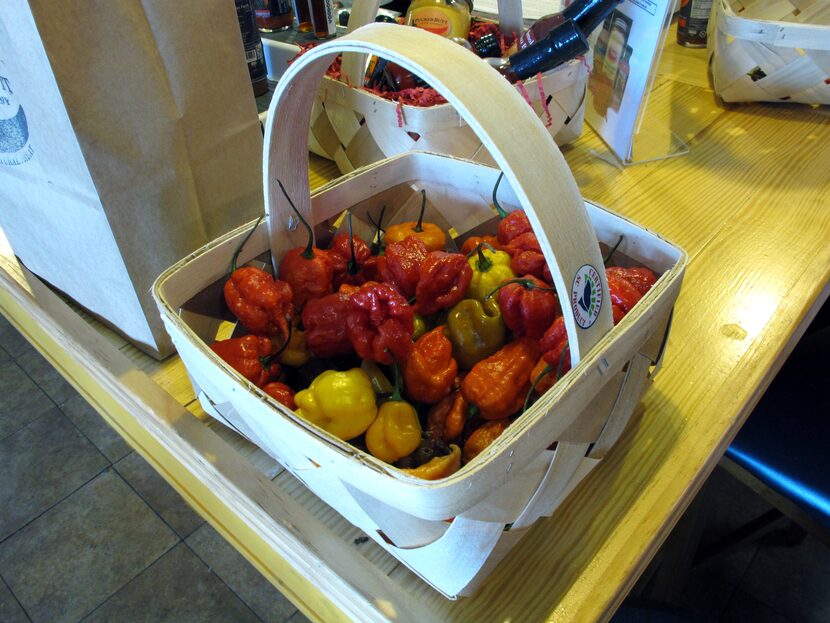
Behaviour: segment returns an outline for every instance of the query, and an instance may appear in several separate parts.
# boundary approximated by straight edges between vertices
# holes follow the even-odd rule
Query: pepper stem
[[[527,290],[537,290],[556,293],[555,288],[539,286],[529,279],[519,278],[504,281],[485,296],[485,300],[489,299],[497,292],[504,287],[511,284],[517,284]]]
[[[386,207],[387,206],[383,205],[379,214],[378,220],[376,223],[371,215],[367,214],[368,219],[376,228],[376,232],[373,238],[370,251],[374,255],[379,255],[382,251],[382,238],[385,231],[382,226]]]
[[[313,259],[314,257],[313,249],[314,237],[312,229],[308,222],[301,214],[289,196],[282,183],[278,178],[276,181],[289,204],[306,229],[308,236],[308,241],[306,247],[301,256],[306,259]]]
[[[503,170],[499,175],[493,189],[492,194],[492,199],[494,207],[495,207],[500,218],[504,218],[509,214],[500,205],[497,198],[497,191],[501,182],[501,181],[504,176]]]
[[[240,254],[245,245],[252,235],[262,220],[265,215],[260,215],[246,236],[235,251],[232,257],[231,268],[231,273],[235,272],[237,265],[237,261]]]
[[[348,274],[354,275],[359,272],[359,268],[356,258],[353,232],[352,225],[352,215],[350,210],[347,210],[347,218],[349,238],[351,257],[351,259],[348,265]]]
[[[423,188],[421,191],[420,189],[421,197],[421,205],[419,217],[415,227],[412,228],[412,230],[419,233],[423,232],[423,228],[422,224],[425,211],[426,203],[426,192]]]
[[[402,376],[397,361],[393,359],[393,365],[392,363],[394,378],[394,386],[390,401],[402,401],[401,388],[402,390]]]
[[[293,323],[289,320],[289,330],[288,335],[286,339],[277,352],[270,355],[266,357],[260,357],[260,361],[263,367],[263,369],[267,369],[275,359],[277,359],[286,349],[290,343],[293,331]]]
[[[623,240],[624,236],[620,235],[618,240],[615,244],[610,250],[606,257],[604,258],[603,263],[606,267]]]
[[[478,259],[476,263],[476,266],[479,272],[485,272],[489,270],[493,265],[493,261],[485,256],[482,247],[487,243],[480,243],[476,248],[478,255]],[[492,249],[489,244],[487,246]]]
[[[537,385],[542,379],[549,374],[555,370],[554,366],[548,364],[541,372],[533,381],[531,386],[526,396],[522,410],[522,413],[524,413],[530,405],[530,402]]]

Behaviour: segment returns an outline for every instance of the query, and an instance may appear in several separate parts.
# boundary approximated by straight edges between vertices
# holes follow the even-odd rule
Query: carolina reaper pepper
[[[472,299],[464,299],[449,310],[447,321],[449,338],[453,345],[453,355],[462,369],[470,369],[481,360],[493,354],[503,346],[507,337],[506,327],[502,319],[502,315],[495,300],[491,299],[483,303]]]
[[[475,248],[473,255],[468,258],[468,262],[473,271],[472,278],[466,293],[466,298],[484,301],[486,295],[492,291],[505,280],[514,279],[516,275],[511,268],[511,257],[506,252],[484,248],[483,244]]]
[[[419,218],[417,222],[405,222],[389,226],[386,231],[385,238],[387,244],[392,243],[401,242],[407,238],[414,237],[422,241],[426,246],[429,251],[436,251],[443,250],[446,244],[446,233],[436,224],[423,222],[424,215],[426,204],[426,192],[421,189],[421,206]]]
[[[529,274],[541,279],[545,278],[545,271],[547,264],[536,235],[531,231],[522,233],[511,239],[507,244],[503,245],[503,250],[511,256],[511,267],[514,272],[518,274]]]
[[[461,436],[467,419],[469,405],[459,390],[456,390],[434,405],[429,411],[427,417],[427,428],[432,437],[446,441],[454,440]]]
[[[294,410],[296,409],[296,404],[294,400],[295,392],[287,385],[280,382],[270,382],[263,386],[262,388],[264,392],[288,408]]]
[[[464,255],[440,251],[431,251],[421,265],[419,278],[415,293],[417,309],[422,315],[429,315],[441,309],[449,308],[459,302],[464,296],[469,286],[473,272]]]
[[[328,252],[328,258],[333,268],[333,283],[335,290],[343,284],[360,285],[367,280],[362,270],[363,265],[372,256],[368,245],[358,236],[353,233],[351,212],[347,210],[348,233],[339,233],[334,236]]]
[[[613,274],[606,274],[609,290],[610,298],[613,304],[619,306],[627,314],[631,309],[642,297],[642,295],[637,288],[625,279]]]
[[[554,289],[535,277],[527,275],[525,277],[504,282],[498,287],[497,298],[506,326],[517,336],[527,336],[539,339],[554,320],[560,309]],[[492,296],[494,291],[487,295]]]
[[[276,280],[268,273],[262,269],[250,266],[243,266],[234,270],[224,286],[224,297],[229,309],[239,320],[242,325],[252,334],[271,337],[278,335],[284,340],[288,334],[288,327],[293,309],[291,286],[284,281]]]
[[[641,295],[645,295],[656,282],[657,278],[654,272],[645,267],[633,267],[629,268],[615,267],[610,267],[606,269],[606,276],[617,276],[623,278],[636,288]]]
[[[528,232],[532,232],[532,228],[526,214],[523,210],[516,210],[509,213],[501,207],[498,201],[497,192],[504,175],[502,171],[498,177],[492,192],[492,199],[493,205],[501,219],[498,226],[497,233],[497,239],[502,248],[514,238],[523,233]]]
[[[496,420],[506,418],[521,409],[531,383],[530,374],[540,354],[538,340],[528,337],[521,337],[509,343],[494,354],[476,364],[462,382],[461,389],[464,398],[470,403],[478,407],[480,416],[487,420]]]
[[[316,377],[308,388],[295,394],[296,411],[299,415],[346,442],[364,433],[376,418],[377,410],[374,388],[366,372],[359,368],[344,371],[327,370]]]
[[[269,338],[253,335],[247,335],[237,338],[231,338],[214,342],[210,347],[216,354],[243,376],[260,388],[273,378],[278,377],[281,371],[280,367],[275,358],[278,353],[274,352],[273,344]]]
[[[415,294],[420,275],[420,269],[429,252],[425,244],[417,238],[407,238],[400,242],[388,244],[385,250],[385,256],[378,257],[377,264],[383,275],[383,281],[393,284],[408,299],[412,298]]]
[[[308,301],[302,312],[302,321],[305,328],[306,341],[309,352],[317,358],[327,358],[352,352],[352,344],[347,333],[347,319],[351,309],[350,300],[352,295],[359,288],[345,284],[340,287],[338,292]]]
[[[452,385],[458,371],[458,366],[452,355],[452,344],[445,334],[445,327],[441,325],[426,333],[415,342],[408,357],[403,364],[405,387],[407,396],[413,400],[427,404],[435,404],[450,393]]]
[[[280,356],[280,363],[289,367],[298,368],[308,363],[311,355],[308,349],[306,331],[300,330],[295,322],[291,328],[288,340]]]
[[[463,458],[465,463],[469,462],[477,456],[507,429],[511,422],[510,418],[503,418],[486,422],[476,429],[465,442],[463,450]]]
[[[299,247],[289,250],[283,257],[279,265],[279,277],[290,285],[293,292],[293,303],[301,310],[308,300],[321,297],[332,292],[333,269],[325,251],[314,247],[314,235],[311,227],[299,212],[284,188],[280,180],[276,180],[293,210],[307,230],[308,240],[306,247]]]
[[[392,397],[380,406],[376,418],[366,432],[365,439],[367,448],[372,455],[388,463],[393,463],[399,459],[412,453],[418,448],[422,438],[420,424],[417,413],[412,405],[402,400],[400,392],[400,374],[396,365],[395,370],[396,381]]]
[[[408,357],[412,344],[414,310],[393,286],[385,283],[368,282],[350,297],[351,308],[347,317],[347,335],[359,357],[381,363],[390,364],[395,360],[402,362]]]

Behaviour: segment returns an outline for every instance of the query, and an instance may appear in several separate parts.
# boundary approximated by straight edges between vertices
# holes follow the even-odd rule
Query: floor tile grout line
[[[163,552],[154,560],[141,569],[134,575],[125,580],[122,584],[109,594],[106,598],[83,615],[77,622],[80,623],[90,617],[95,611],[99,609],[124,589],[132,582],[146,572],[180,544],[184,542],[183,539],[179,539]]]
[[[265,623],[264,619],[257,614],[248,602],[231,587],[218,573],[214,571],[213,567],[196,552],[185,539],[182,540],[184,544],[198,560],[204,564],[210,574],[217,578],[234,596],[242,602],[245,606],[257,619],[263,623]],[[295,612],[285,619],[286,622],[297,611],[295,608]],[[205,525],[209,525],[206,521]]]
[[[31,623],[32,619],[28,612],[18,598],[8,583],[3,576],[1,569],[0,572],[0,580],[7,589],[12,597],[18,605],[26,618]]]
[[[0,546],[39,519],[82,489],[103,474],[109,469],[113,469],[112,464],[108,464],[93,476],[73,490],[61,498],[44,510],[32,518],[6,537],[0,538]]]

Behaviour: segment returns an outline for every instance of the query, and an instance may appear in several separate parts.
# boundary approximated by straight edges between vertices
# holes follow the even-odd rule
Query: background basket
[[[763,101],[768,102],[794,102],[810,104],[830,104],[830,0],[715,0],[709,25],[708,44],[715,91],[725,102]]]
[[[316,94],[309,134],[309,143],[313,152],[336,162],[340,171],[346,173],[366,164],[415,149],[457,156],[492,164],[492,160],[474,133],[449,103],[429,107],[401,106],[362,89],[350,88],[345,84],[362,84],[366,56],[362,55],[346,55],[342,67],[342,82],[329,77],[324,78]],[[542,74],[540,81],[535,77],[516,87],[533,108],[557,143],[562,146],[580,136],[584,119],[584,104],[590,60],[576,59]],[[380,0],[355,0],[349,22],[349,32],[374,21]],[[502,24],[518,24],[515,28],[521,30],[521,0],[499,2],[499,17]]]
[[[234,372],[207,347],[223,327],[221,310],[212,313],[203,305],[219,307],[232,255],[248,232],[242,227],[179,262],[159,277],[153,290],[162,316],[206,411],[240,432],[279,461],[317,495],[444,595],[469,595],[538,518],[549,515],[617,440],[638,402],[653,365],[657,364],[686,263],[685,253],[659,237],[610,212],[583,202],[565,161],[538,119],[510,85],[457,45],[418,30],[375,24],[313,49],[294,63],[276,89],[266,128],[264,164],[268,222],[259,225],[241,253],[240,262],[273,258],[274,264],[304,237],[287,203],[275,186],[280,179],[304,216],[315,225],[318,238],[331,233],[328,227],[349,206],[358,218],[384,204],[395,221],[406,214],[420,188],[427,191],[431,219],[462,234],[495,224],[489,201],[499,171],[481,164],[435,154],[411,152],[369,165],[309,195],[304,121],[310,120],[312,97],[323,73],[337,52],[376,53],[428,78],[476,131],[506,176],[498,197],[506,210],[524,209],[538,237],[562,301],[582,292],[575,279],[588,267],[599,267],[597,295],[609,301],[598,240],[611,246],[623,235],[619,253],[662,274],[655,285],[616,327],[612,327],[610,304],[600,305],[594,323],[580,329],[569,306],[564,306],[574,368],[475,459],[454,474],[439,481],[424,481],[407,475],[325,432],[288,410]],[[490,94],[485,102],[476,93],[482,82]],[[503,113],[511,116],[510,125],[502,123]],[[433,56],[437,47],[442,61]]]

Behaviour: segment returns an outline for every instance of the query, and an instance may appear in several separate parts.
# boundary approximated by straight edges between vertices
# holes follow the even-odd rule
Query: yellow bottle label
[[[431,6],[422,8],[412,9],[410,18],[411,24],[417,27],[442,36],[447,37],[454,36],[450,34],[453,27],[452,18],[456,13],[450,9]]]

